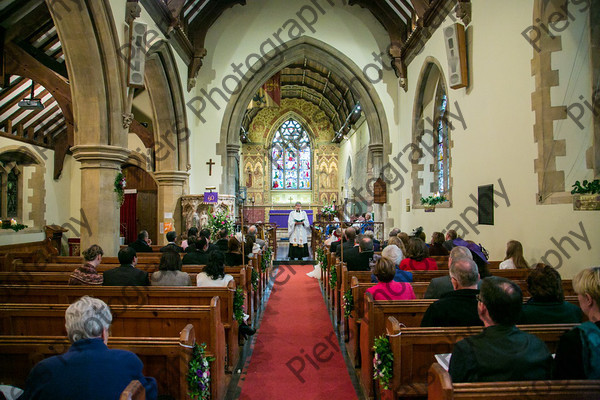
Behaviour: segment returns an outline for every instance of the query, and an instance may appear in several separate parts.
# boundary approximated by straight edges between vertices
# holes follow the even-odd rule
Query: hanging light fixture
[[[31,94],[29,99],[24,99],[18,102],[18,106],[21,108],[29,110],[40,110],[44,109],[44,106],[41,100],[41,99],[34,98],[34,93],[35,83],[32,79],[31,90]]]

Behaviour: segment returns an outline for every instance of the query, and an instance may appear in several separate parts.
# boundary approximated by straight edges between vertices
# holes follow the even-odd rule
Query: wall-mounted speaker
[[[130,32],[130,46],[128,69],[128,86],[136,88],[144,88],[144,74],[146,51],[146,25],[138,22],[132,22],[129,32]]]
[[[465,26],[459,23],[455,23],[443,29],[448,62],[449,86],[454,89],[465,87],[468,85],[468,79],[466,53],[466,49]]]

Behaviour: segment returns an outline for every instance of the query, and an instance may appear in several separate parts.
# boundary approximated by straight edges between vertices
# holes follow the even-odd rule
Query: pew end
[[[145,400],[146,398],[145,393],[145,389],[141,383],[137,380],[132,380],[129,384],[123,391],[120,396],[118,400]]]

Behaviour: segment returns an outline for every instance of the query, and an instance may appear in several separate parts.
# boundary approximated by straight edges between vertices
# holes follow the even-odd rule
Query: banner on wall
[[[215,204],[218,202],[218,193],[216,192],[205,192],[204,195],[204,203]]]

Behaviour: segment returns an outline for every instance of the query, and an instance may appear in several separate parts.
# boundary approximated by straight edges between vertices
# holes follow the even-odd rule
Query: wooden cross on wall
[[[210,161],[205,163],[209,166],[209,176],[212,176],[212,165],[216,165],[215,164],[212,160],[213,159],[209,159],[209,160]]]

